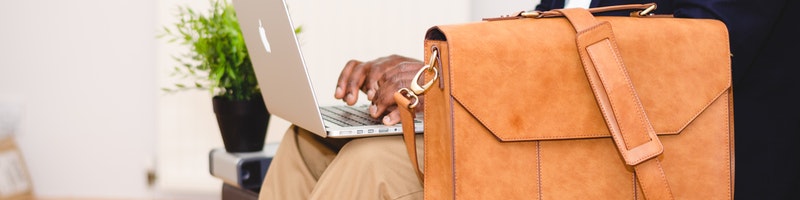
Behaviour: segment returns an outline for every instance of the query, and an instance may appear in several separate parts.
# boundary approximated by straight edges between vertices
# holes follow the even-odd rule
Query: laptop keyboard
[[[328,122],[344,127],[353,126],[358,126],[371,125],[382,124],[379,120],[371,118],[367,111],[367,106],[360,106],[356,107],[350,106],[331,106],[329,107],[321,107],[321,111],[323,119]]]

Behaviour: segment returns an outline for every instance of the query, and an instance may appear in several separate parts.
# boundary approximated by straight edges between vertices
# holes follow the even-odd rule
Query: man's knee
[[[353,164],[357,163],[363,167],[376,167],[382,165],[397,165],[397,158],[401,153],[405,153],[402,138],[395,136],[384,136],[382,137],[374,137],[355,139],[346,144],[341,150],[337,159]],[[385,167],[377,167],[381,169]],[[407,155],[405,159],[407,160]]]
[[[372,137],[355,139],[345,144],[341,151],[342,152],[347,152],[347,154],[357,154],[366,158],[379,157],[390,151],[393,142],[397,142],[390,136],[386,137]]]

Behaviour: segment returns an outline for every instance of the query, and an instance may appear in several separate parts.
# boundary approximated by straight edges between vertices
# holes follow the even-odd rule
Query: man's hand
[[[372,101],[372,106],[368,107],[371,117],[377,118],[384,116],[382,120],[385,125],[392,125],[397,123],[401,120],[392,95],[401,88],[407,87],[416,72],[424,66],[422,62],[417,60],[397,55],[392,55],[383,57],[367,62],[363,62],[356,60],[352,60],[348,62],[340,74],[334,95],[336,99],[341,99],[349,105],[354,105],[358,99],[358,91],[360,90],[366,93],[368,100]]]

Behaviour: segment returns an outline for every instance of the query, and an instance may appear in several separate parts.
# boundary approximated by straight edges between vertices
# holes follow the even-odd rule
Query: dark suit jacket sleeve
[[[724,22],[728,28],[731,45],[731,50],[733,54],[732,62],[735,82],[740,80],[748,71],[759,51],[765,48],[766,41],[776,28],[776,24],[783,14],[788,13],[783,9],[790,9],[786,0],[760,1],[744,0],[736,1],[732,0],[675,0],[673,5],[675,17],[690,18],[703,18],[718,19]]]

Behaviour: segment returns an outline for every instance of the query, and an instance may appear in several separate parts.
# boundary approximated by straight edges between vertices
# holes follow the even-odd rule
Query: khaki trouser
[[[422,188],[414,172],[401,136],[387,136],[360,138],[350,140],[322,138],[296,126],[291,126],[285,135],[269,168],[260,192],[259,200],[341,199],[422,199]],[[417,135],[417,144],[418,158],[422,159],[422,135]]]

